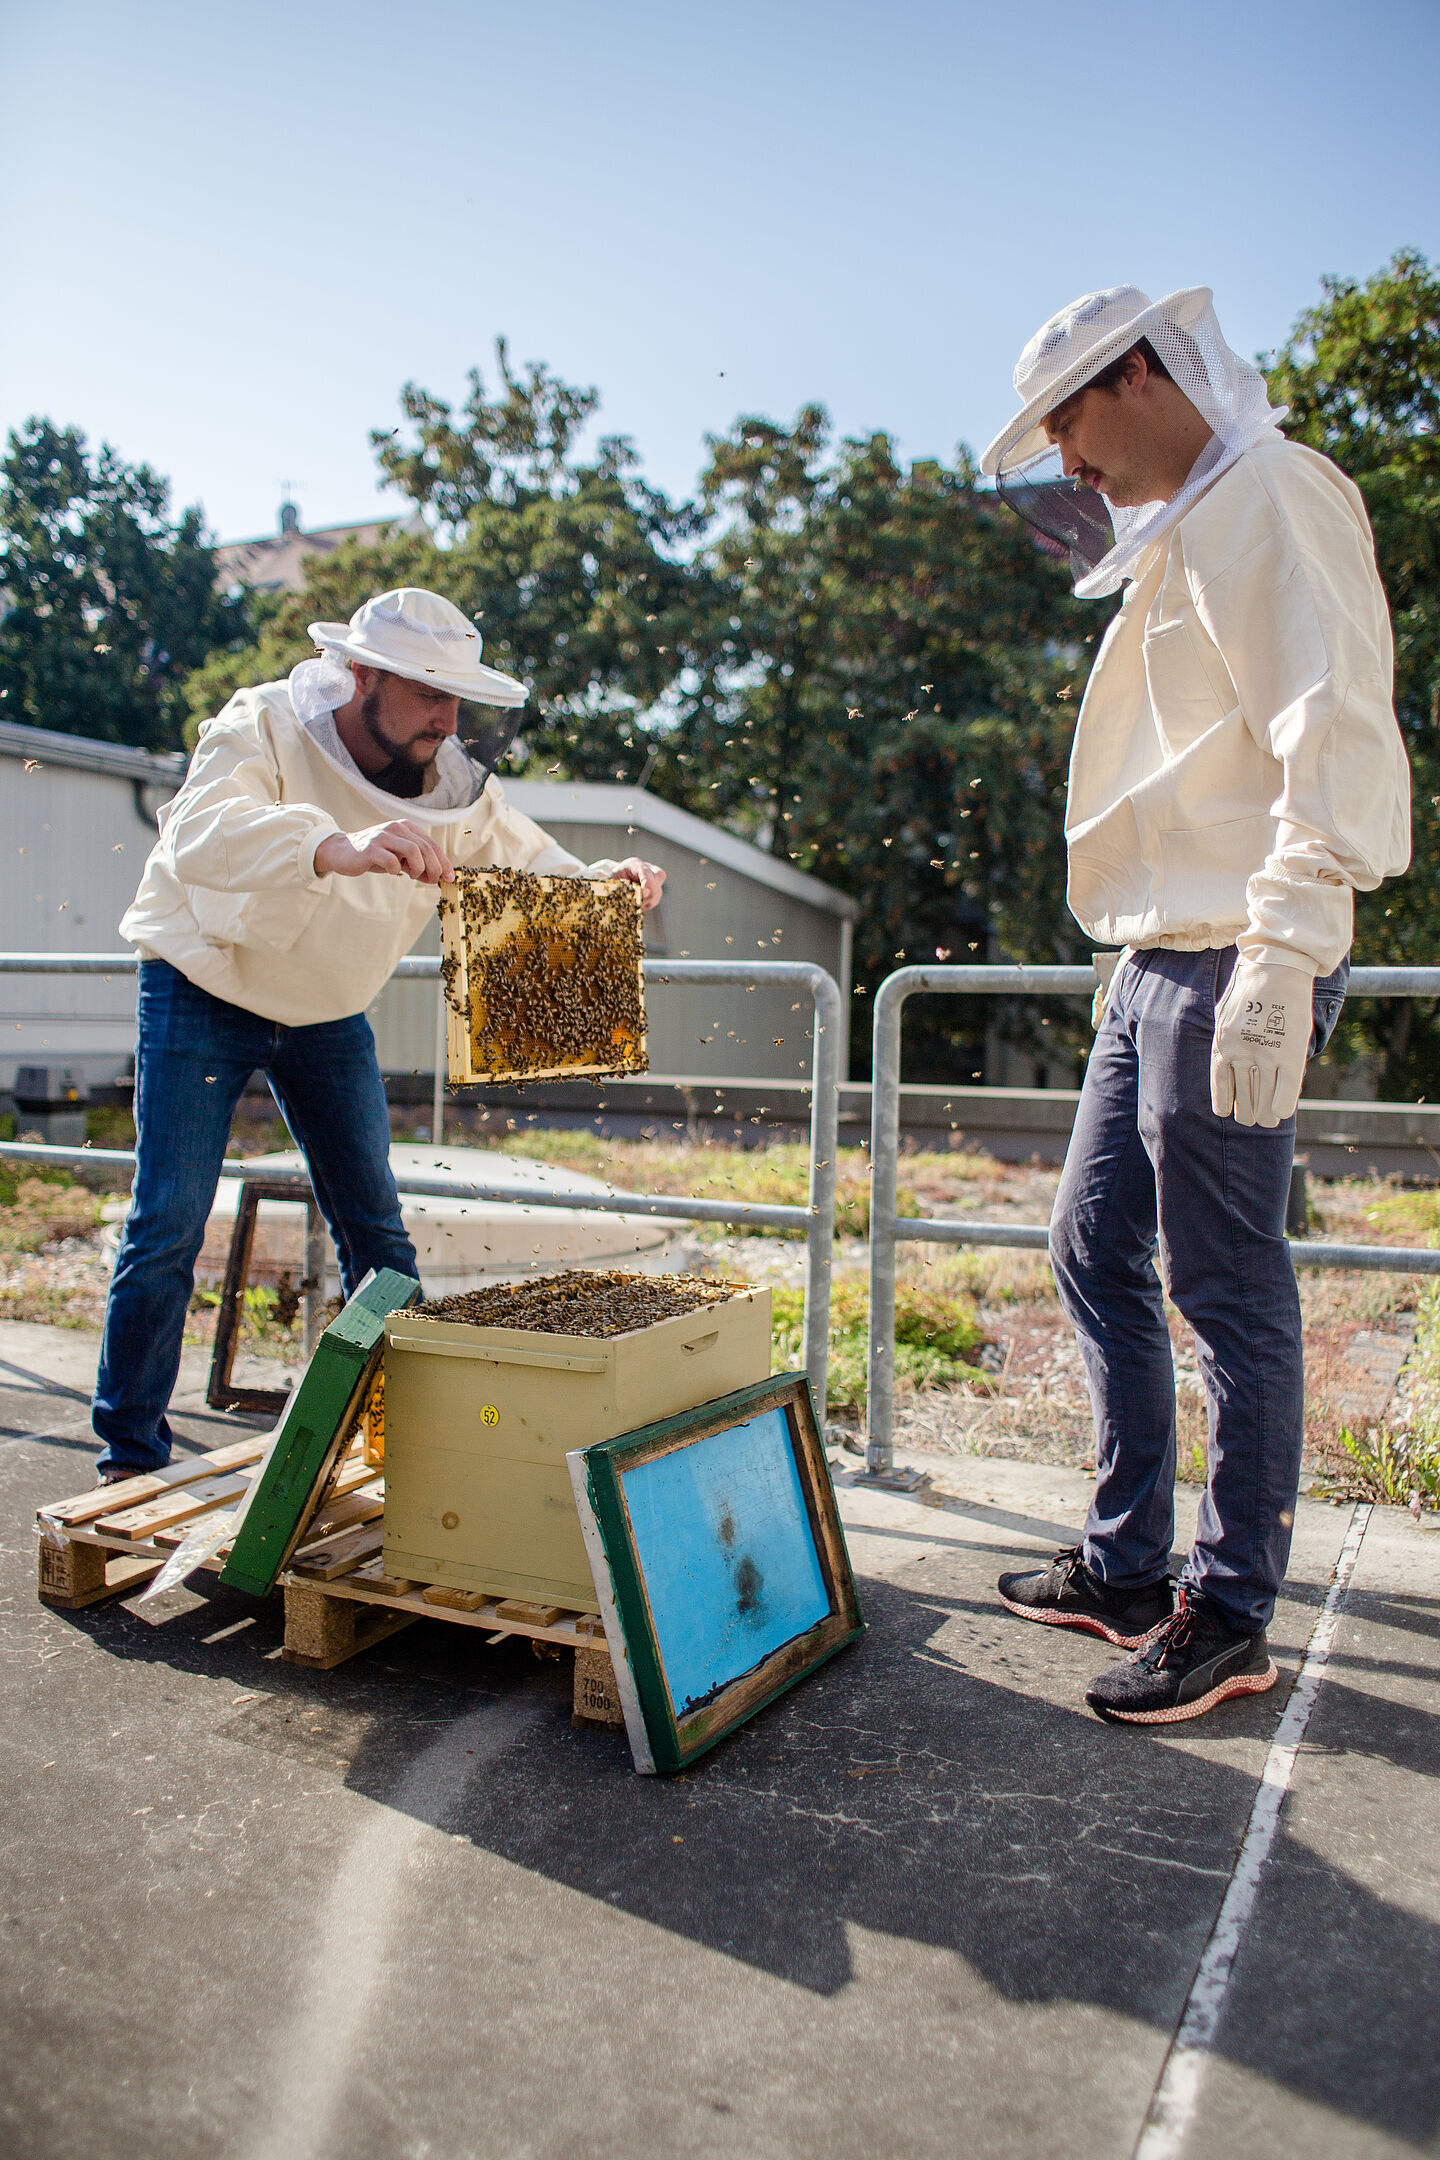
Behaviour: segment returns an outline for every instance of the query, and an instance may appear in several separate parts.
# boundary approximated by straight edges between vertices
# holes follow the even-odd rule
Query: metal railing
[[[871,1476],[893,1477],[896,1244],[903,1241],[1048,1250],[1049,1226],[905,1216],[897,1214],[901,1077],[901,1022],[906,999],[920,993],[1044,996],[1092,994],[1099,982],[1093,966],[970,965],[909,966],[886,977],[876,994],[873,1018],[869,1327],[867,1407],[867,1471]],[[1293,1242],[1291,1256],[1298,1267],[1440,1275],[1440,1250],[1315,1242]],[[1440,996],[1440,968],[1352,968],[1346,995],[1397,997]]]
[[[823,1426],[826,1402],[831,1276],[834,1224],[842,1017],[839,987],[827,971],[814,963],[645,960],[645,985],[783,985],[809,993],[814,1015],[807,1203],[801,1206],[608,1191],[602,1194],[408,1172],[398,1180],[401,1191],[412,1196],[501,1201],[517,1205],[803,1231],[807,1247],[803,1361]],[[0,954],[0,974],[133,975],[139,966],[135,954]],[[134,1151],[0,1141],[0,1159],[75,1167],[133,1169]],[[294,1184],[297,1199],[314,1199],[308,1171],[227,1158],[220,1175]],[[440,980],[439,957],[402,958],[394,972],[398,977]]]

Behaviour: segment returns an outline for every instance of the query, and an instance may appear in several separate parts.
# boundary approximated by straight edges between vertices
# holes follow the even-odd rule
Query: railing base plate
[[[894,1465],[884,1470],[861,1470],[854,1473],[852,1484],[893,1491],[913,1492],[929,1481],[929,1473],[912,1468]]]

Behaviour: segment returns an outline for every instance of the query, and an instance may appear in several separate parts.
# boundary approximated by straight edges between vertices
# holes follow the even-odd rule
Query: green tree
[[[1396,709],[1409,752],[1414,786],[1414,857],[1409,875],[1356,900],[1356,954],[1368,964],[1436,964],[1440,959],[1440,625],[1440,276],[1418,252],[1405,250],[1365,282],[1325,277],[1320,303],[1301,314],[1267,371],[1273,397],[1291,407],[1284,431],[1329,456],[1355,480],[1365,498],[1395,630]],[[1348,1009],[1345,1035],[1350,1049],[1379,1048],[1386,1056],[1382,1088],[1386,1095],[1434,1094],[1440,1085],[1440,1034],[1434,1005],[1398,1000]]]
[[[655,777],[676,799],[737,824],[774,851],[864,900],[856,946],[857,993],[862,1002],[899,959],[983,954],[991,926],[1014,958],[1069,957],[1084,942],[1064,906],[1063,789],[1077,691],[1095,616],[1072,602],[1065,579],[986,490],[963,450],[953,470],[931,460],[902,468],[886,435],[832,444],[823,408],[806,406],[789,429],[750,415],[712,444],[700,496],[713,524],[702,560],[710,575],[693,641],[697,664],[688,694],[680,694]],[[946,1000],[914,1008],[912,1069],[939,1078],[970,1079],[986,1014]]]
[[[531,689],[522,735],[530,762],[575,778],[636,781],[646,765],[651,737],[641,722],[683,668],[699,573],[677,555],[694,531],[694,512],[675,507],[638,477],[636,455],[622,438],[606,437],[587,456],[579,439],[598,402],[597,392],[564,384],[538,364],[517,375],[502,340],[497,342],[497,388],[492,396],[478,370],[470,371],[470,395],[460,412],[415,385],[406,385],[400,403],[409,428],[372,434],[382,472],[422,513],[427,533],[396,532],[372,548],[350,547],[311,561],[306,590],[273,603],[253,647],[200,669],[187,688],[196,719],[216,710],[240,683],[277,678],[311,650],[305,626],[315,619],[345,619],[367,596],[397,584],[420,584],[445,594],[482,627],[487,662],[519,676]]]
[[[127,466],[108,445],[91,454],[80,431],[34,417],[10,435],[0,488],[0,716],[35,726],[163,751],[179,747],[184,713],[182,682],[208,653],[247,635],[245,607],[216,595],[214,557],[197,507],[170,522],[167,483],[146,466]]]

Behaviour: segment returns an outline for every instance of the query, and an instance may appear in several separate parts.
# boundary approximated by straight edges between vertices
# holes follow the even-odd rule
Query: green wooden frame
[[[643,1772],[678,1772],[854,1640],[865,1628],[807,1378],[801,1373],[781,1374],[634,1432],[572,1452],[567,1458],[636,1768]],[[676,1718],[623,1489],[623,1472],[774,1409],[783,1410],[830,1610],[826,1618],[785,1644],[691,1712]]]
[[[300,1540],[321,1498],[383,1353],[386,1317],[420,1298],[420,1284],[413,1278],[389,1269],[368,1275],[324,1333],[284,1413],[219,1580],[256,1596],[267,1595]]]

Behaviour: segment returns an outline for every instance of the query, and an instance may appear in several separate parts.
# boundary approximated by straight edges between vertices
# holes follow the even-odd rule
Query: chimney
[[[280,504],[279,519],[280,533],[282,537],[298,535],[300,528],[300,516],[298,507],[293,501],[285,500]]]

